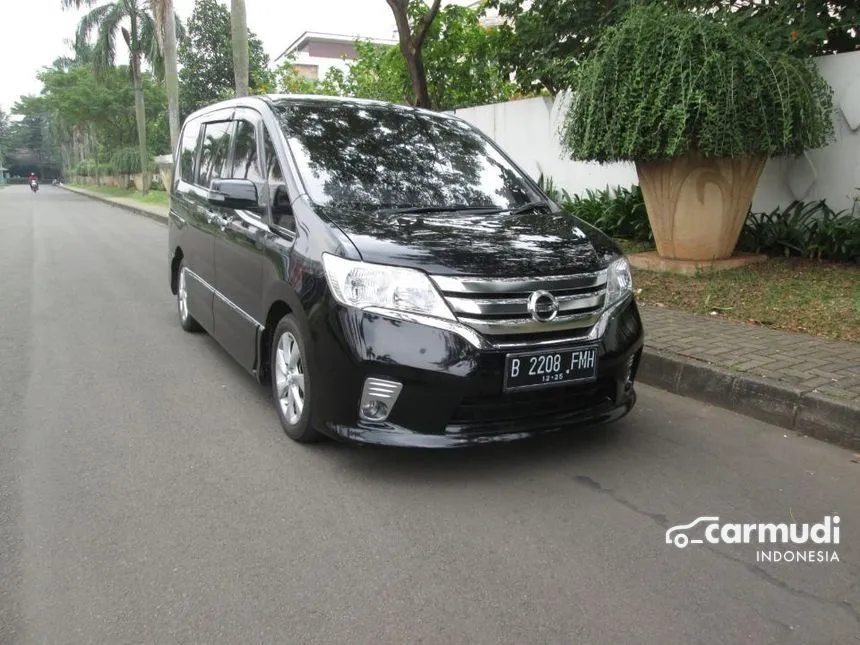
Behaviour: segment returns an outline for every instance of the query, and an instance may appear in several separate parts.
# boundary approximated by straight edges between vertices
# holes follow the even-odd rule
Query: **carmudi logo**
[[[692,544],[751,544],[759,547],[756,553],[756,562],[840,562],[835,547],[840,542],[840,516],[827,514],[820,523],[721,523],[718,516],[702,516],[689,523],[671,527],[666,532],[666,543],[682,549]],[[787,545],[804,545],[805,549],[791,548]]]

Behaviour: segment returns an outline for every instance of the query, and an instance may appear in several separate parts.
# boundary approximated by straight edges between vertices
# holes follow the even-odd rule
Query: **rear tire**
[[[177,307],[180,325],[185,332],[196,333],[202,330],[201,326],[191,315],[188,308],[186,270],[184,265],[184,261],[181,261],[178,269],[177,282]]]
[[[278,416],[285,433],[293,440],[300,443],[310,443],[322,440],[324,436],[313,427],[311,416],[311,408],[313,388],[306,358],[307,352],[302,333],[296,320],[292,315],[288,315],[280,320],[273,334],[270,353],[271,383],[274,401]]]

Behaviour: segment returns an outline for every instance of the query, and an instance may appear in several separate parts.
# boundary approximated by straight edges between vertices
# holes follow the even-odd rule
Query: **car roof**
[[[217,110],[244,107],[258,107],[267,106],[271,108],[283,107],[291,104],[322,105],[328,104],[332,105],[336,104],[379,108],[412,113],[426,114],[438,118],[457,118],[452,115],[416,107],[377,100],[347,97],[320,95],[286,94],[276,94],[272,93],[224,100],[204,107],[194,112],[187,117],[186,121],[194,118],[198,118]]]

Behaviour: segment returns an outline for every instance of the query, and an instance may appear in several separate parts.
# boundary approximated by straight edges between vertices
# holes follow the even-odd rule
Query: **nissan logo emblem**
[[[527,308],[533,319],[538,322],[547,322],[551,321],[557,316],[559,307],[558,301],[554,295],[547,291],[541,290],[532,293],[528,299]]]

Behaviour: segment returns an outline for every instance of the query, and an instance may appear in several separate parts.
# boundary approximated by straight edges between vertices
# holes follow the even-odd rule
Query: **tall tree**
[[[142,0],[110,0],[104,4],[96,6],[99,0],[61,0],[63,8],[73,8],[92,7],[80,21],[77,34],[77,42],[82,43],[88,42],[91,32],[97,33],[94,48],[94,66],[96,74],[99,78],[114,64],[116,33],[121,33],[129,52],[129,61],[135,98],[135,109],[142,171],[146,177],[149,166],[146,131],[146,114],[143,87],[141,79],[142,64],[145,59],[156,69],[164,65],[156,38],[156,27],[154,18],[145,8]],[[149,180],[143,182],[143,193],[149,192]]]
[[[413,104],[418,107],[427,108],[431,107],[427,86],[426,72],[422,56],[422,48],[429,29],[440,9],[441,0],[433,0],[432,4],[416,23],[414,28],[410,23],[409,16],[409,0],[386,0],[393,13],[397,27],[401,52],[404,58],[411,79],[414,98]]]
[[[245,0],[231,0],[231,35],[233,54],[233,62],[235,82],[235,96],[240,97],[248,96],[249,54],[248,32]]]
[[[64,160],[67,164],[79,162],[98,155],[102,158],[122,148],[136,147],[137,134],[134,110],[135,99],[133,88],[129,82],[130,70],[127,66],[120,66],[106,70],[97,82],[89,65],[75,63],[68,67],[58,66],[45,69],[37,75],[43,87],[40,97],[23,97],[15,109],[21,114],[46,114],[58,143],[64,151]],[[164,85],[156,81],[151,74],[144,72],[141,79],[149,123],[161,123],[162,127],[147,127],[147,149],[166,149],[169,144]]]
[[[7,154],[7,161],[14,174],[23,175],[35,171],[41,177],[45,176],[46,166],[54,167],[55,171],[59,169],[59,155],[44,106],[38,97],[23,97],[13,107],[12,112],[24,117],[18,121],[10,124],[8,139],[9,150]],[[14,166],[18,165],[17,172]]]
[[[441,10],[429,29],[423,45],[423,55],[430,106],[434,109],[445,110],[506,101],[513,96],[515,88],[500,60],[501,46],[498,29],[481,26],[477,12],[467,7],[451,3]],[[405,61],[398,46],[379,45],[366,41],[355,41],[357,57],[345,72],[337,68],[331,68],[320,82],[301,77],[295,67],[295,58],[286,59],[274,72],[277,90],[289,93],[312,93],[359,97],[411,104],[413,95],[411,80]],[[428,6],[420,0],[412,0],[410,7],[410,20],[420,20]]]
[[[180,126],[179,109],[179,86],[177,56],[177,25],[178,19],[175,13],[173,0],[150,0],[150,5],[155,18],[157,28],[156,33],[164,60],[164,74],[168,103],[168,111],[171,151],[175,151],[178,142]]]
[[[860,4],[855,0],[807,0],[800,2],[773,0],[711,0],[707,5],[719,4],[721,11],[714,15],[719,19],[736,21],[752,36],[771,48],[789,52],[801,57],[816,56],[860,50]]]
[[[644,0],[487,0],[487,6],[496,8],[505,20],[501,30],[505,43],[505,63],[516,76],[517,84],[526,92],[545,90],[555,93],[572,85],[577,67],[596,47],[605,29],[619,22],[629,8]],[[855,0],[654,0],[647,0],[646,4],[660,4],[710,14],[711,19],[719,21],[737,21],[747,33],[769,47],[802,56],[811,56],[858,50],[860,46],[860,4]]]
[[[524,92],[533,92],[544,89],[554,94],[570,86],[573,70],[595,47],[601,32],[607,27],[618,22],[633,0],[519,0],[489,0],[488,6],[497,8],[506,22],[499,28],[506,43],[505,63],[515,74],[518,85]]]
[[[181,111],[184,116],[197,109],[213,102],[235,96],[231,17],[225,5],[217,0],[196,0],[193,12],[187,24],[186,36],[179,45],[180,77],[180,97]],[[249,65],[248,84],[250,93],[267,91],[269,82],[267,69],[268,58],[259,39],[249,30],[248,35]]]
[[[10,125],[7,114],[0,108],[0,169],[4,166],[5,157],[11,143],[10,138]]]

